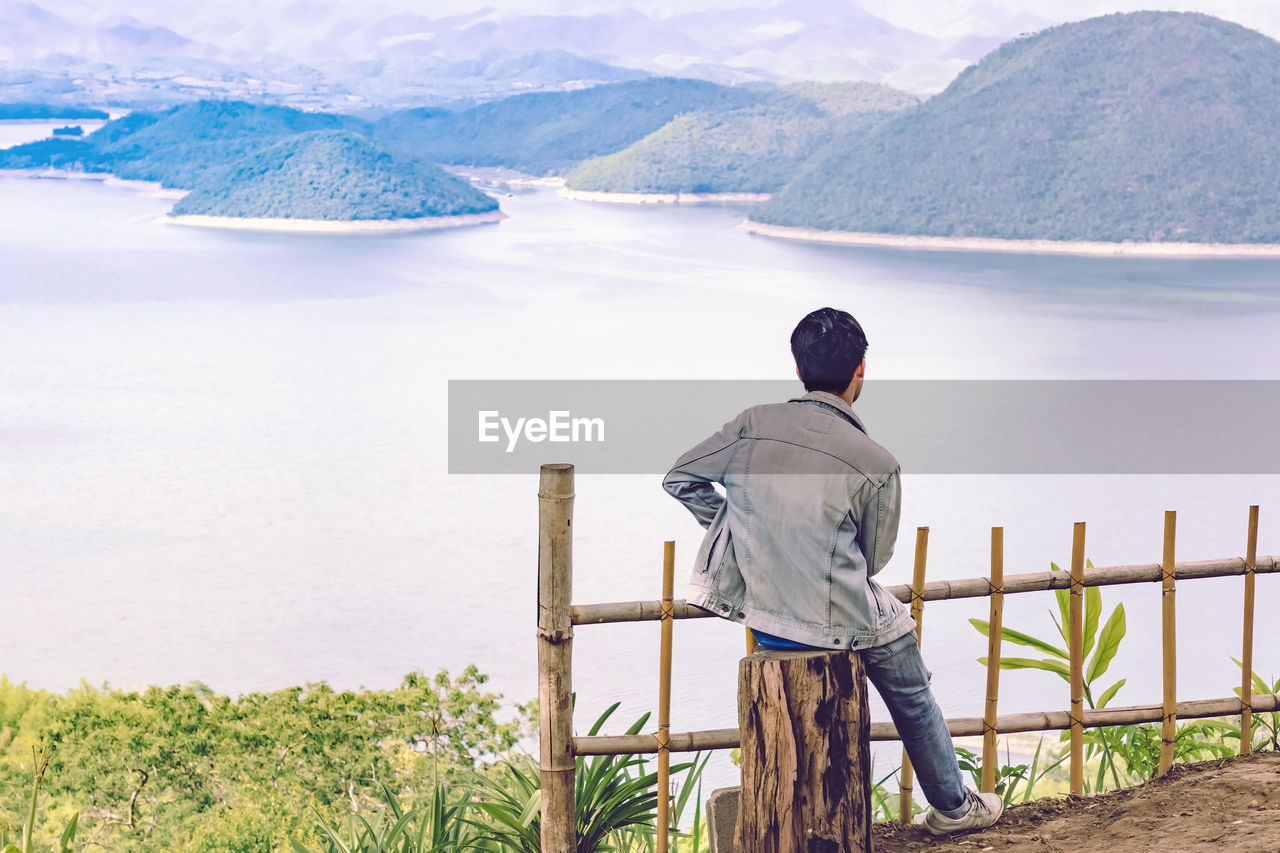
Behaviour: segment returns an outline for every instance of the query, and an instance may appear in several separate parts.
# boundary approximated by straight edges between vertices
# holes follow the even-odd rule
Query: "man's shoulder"
[[[846,415],[832,407],[803,402],[789,401],[763,404],[746,409],[739,415],[743,438],[774,439],[786,441],[838,458],[872,479],[880,479],[898,471],[900,463],[891,452],[870,437],[862,428]]]

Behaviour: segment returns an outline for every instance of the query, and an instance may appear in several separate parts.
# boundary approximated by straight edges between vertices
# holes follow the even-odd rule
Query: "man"
[[[688,600],[692,604],[748,626],[762,647],[777,649],[855,650],[861,654],[868,675],[887,705],[931,808],[916,820],[936,835],[990,826],[1001,816],[1001,797],[965,789],[945,721],[932,694],[909,611],[872,578],[890,559],[896,539],[900,504],[899,465],[890,453],[871,440],[851,407],[863,389],[867,340],[858,322],[849,313],[825,307],[806,316],[794,330],[790,342],[798,374],[808,393],[787,402],[751,407],[680,458],[664,479],[664,488],[686,506],[707,531],[695,563]]]

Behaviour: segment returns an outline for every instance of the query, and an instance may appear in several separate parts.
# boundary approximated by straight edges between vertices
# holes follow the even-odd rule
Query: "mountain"
[[[78,0],[0,1],[0,100],[32,100],[76,92],[82,100],[147,108],[203,98],[246,99],[341,111],[487,101],[523,92],[567,90],[652,75],[688,77],[722,83],[870,80],[918,91],[938,91],[989,44],[965,40],[971,32],[940,38],[893,25],[855,3],[818,0],[744,0],[739,7],[667,13],[616,8],[611,12],[559,3],[560,14],[522,12],[512,8],[478,7],[464,14],[422,13],[406,0],[373,0],[356,10],[337,0],[297,0],[277,4],[235,0],[194,6],[169,2],[131,2],[125,17],[123,2],[89,3]],[[983,39],[1013,36],[1019,18],[989,21],[981,17]]]
[[[1280,242],[1280,153],[1274,129],[1280,125],[1280,43],[1241,26],[1201,14],[1144,12],[1102,17],[1060,26],[1007,43],[958,77],[945,91],[866,130],[836,139],[775,197],[751,213],[754,221],[811,228],[901,234],[1110,241]]]
[[[571,189],[631,193],[769,193],[777,191],[799,171],[802,165],[834,135],[852,133],[880,113],[918,104],[916,97],[877,83],[795,84],[771,93],[754,106],[731,110],[707,110],[685,114],[618,153],[590,161],[568,175],[567,184]]]
[[[362,137],[342,132],[314,131],[285,139],[240,159],[217,177],[178,201],[172,211],[173,215],[207,215],[231,217],[343,220],[383,220],[479,213],[498,209],[496,200],[435,166],[415,160],[394,157]]]
[[[42,168],[50,165],[94,171],[109,171],[123,178],[156,181],[173,188],[196,189],[209,179],[219,181],[221,173],[246,156],[267,148],[284,139],[315,130],[363,130],[367,125],[350,117],[230,101],[201,101],[181,105],[158,113],[134,112],[112,121],[81,140],[48,140],[0,150],[0,168]]]
[[[232,101],[201,101],[182,105],[151,116],[132,114],[125,119],[132,123],[123,127],[112,121],[87,138],[115,163],[114,171],[121,177],[160,182],[167,186],[191,189],[198,188],[206,175],[219,172],[246,155],[262,150],[283,139],[310,131],[359,129],[363,124],[348,117],[275,106],[265,106]]]
[[[34,3],[17,0],[0,0],[0,19],[5,23],[0,32],[0,58],[13,63],[60,56],[127,62],[146,56],[182,56],[208,58],[218,50],[215,46],[196,42],[164,26],[154,26],[128,16],[117,16],[97,22],[71,20]]]
[[[110,115],[106,112],[98,109],[69,105],[54,105],[43,103],[21,102],[0,103],[0,120],[71,119],[106,120]]]
[[[657,130],[679,114],[706,109],[730,109],[755,104],[764,97],[759,91],[724,87],[702,81],[673,78],[652,78],[573,91],[519,95],[458,112],[422,108],[394,113],[375,124],[372,137],[386,147],[437,163],[507,167],[536,174],[561,173],[583,160],[617,151]]]

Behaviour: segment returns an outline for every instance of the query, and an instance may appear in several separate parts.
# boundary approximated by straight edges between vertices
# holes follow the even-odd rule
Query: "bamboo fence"
[[[985,578],[924,582],[929,528],[917,528],[913,584],[888,587],[889,592],[909,606],[921,638],[924,602],[987,597],[991,603],[984,716],[946,720],[951,736],[983,736],[983,790],[993,790],[996,736],[1024,732],[1070,731],[1070,792],[1080,794],[1083,789],[1083,729],[1162,722],[1160,775],[1173,764],[1177,720],[1241,715],[1241,754],[1247,754],[1252,713],[1280,711],[1277,694],[1253,695],[1252,678],[1255,576],[1280,573],[1280,556],[1257,557],[1258,506],[1249,509],[1245,557],[1178,563],[1175,559],[1176,513],[1166,512],[1161,563],[1085,568],[1085,524],[1074,525],[1071,570],[1004,575],[1003,528],[992,528],[990,575]],[[669,753],[739,748],[738,728],[670,732],[671,665],[674,621],[715,616],[673,597],[674,542],[665,542],[661,600],[571,605],[573,480],[572,465],[543,465],[539,494],[540,516],[538,630],[540,731],[542,791],[542,850],[546,853],[574,853],[574,758],[581,755],[654,754],[658,756],[658,851],[669,851]],[[653,734],[573,736],[571,689],[573,630],[575,626],[660,621],[658,730]],[[1163,696],[1159,704],[1097,709],[1083,707],[1083,609],[1085,588],[1161,582]],[[1070,593],[1070,710],[998,715],[998,696],[1002,614],[1005,595],[1065,589]],[[1179,702],[1176,692],[1175,583],[1179,581],[1244,576],[1241,696]],[[904,750],[900,818],[911,816],[912,772]],[[871,722],[871,741],[900,741],[892,722]]]

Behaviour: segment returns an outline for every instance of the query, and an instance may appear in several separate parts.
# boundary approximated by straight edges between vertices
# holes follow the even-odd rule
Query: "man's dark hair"
[[[807,391],[826,391],[837,395],[843,393],[852,381],[857,368],[864,358],[868,347],[866,336],[857,320],[846,311],[825,307],[812,312],[803,318],[792,333],[790,345],[802,381]]]

